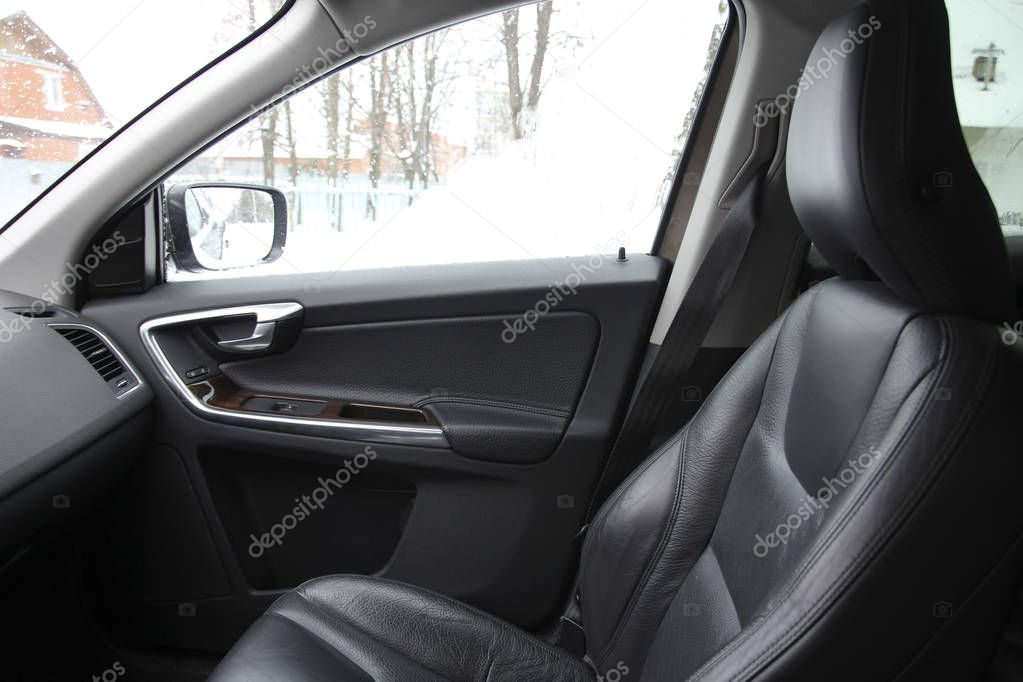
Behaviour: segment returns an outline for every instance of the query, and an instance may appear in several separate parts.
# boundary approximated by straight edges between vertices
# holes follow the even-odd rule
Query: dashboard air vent
[[[74,346],[118,396],[126,392],[138,384],[138,380],[106,342],[95,332],[90,329],[79,327],[54,326],[53,328]]]

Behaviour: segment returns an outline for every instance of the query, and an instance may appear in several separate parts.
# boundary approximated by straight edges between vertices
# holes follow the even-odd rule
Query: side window
[[[59,72],[54,72],[38,70],[43,80],[43,91],[45,102],[45,107],[52,111],[63,111],[65,107],[62,82],[62,74]]]
[[[584,255],[613,251],[621,244],[634,253],[651,249],[674,172],[723,33],[728,8],[723,1],[629,0],[621,3],[551,0],[464,23],[397,46],[334,74],[259,115],[178,170],[166,185],[224,182],[271,186],[287,199],[287,239],[279,261],[228,272],[232,277],[277,272],[324,272],[344,269]],[[355,36],[371,34],[377,22],[368,15],[354,31]],[[172,258],[167,270],[169,279],[203,277],[176,269]]]
[[[947,0],[951,38],[951,54],[955,94],[964,136],[977,169],[986,185],[996,207],[1005,235],[1023,235],[1023,51],[1020,40],[1023,24],[1023,4],[1009,0],[978,2],[971,0]],[[954,178],[937,177],[935,182],[954,182]]]

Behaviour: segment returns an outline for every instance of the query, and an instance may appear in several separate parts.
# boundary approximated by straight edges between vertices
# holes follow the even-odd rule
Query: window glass
[[[0,0],[0,187],[0,226],[6,223],[90,151],[162,95],[261,25],[283,5],[284,0],[176,0],[172,2],[105,0],[101,3],[60,0]]]
[[[221,276],[518,259],[591,254],[625,245],[631,251],[647,251],[653,242],[670,185],[727,18],[726,4],[714,0],[686,4],[671,0],[628,0],[617,3],[555,0],[477,19],[400,45],[336,73],[250,121],[175,173],[167,184],[214,181],[271,185],[285,193],[288,205],[288,236],[281,260],[246,270],[226,270]],[[376,22],[368,15],[361,28],[370,33]],[[170,278],[198,276],[172,270]]]
[[[952,65],[956,100],[964,136],[975,164],[991,195],[1005,233],[1023,235],[1023,39],[1023,4],[1015,0],[947,0],[950,23]],[[938,178],[944,181],[954,182],[954,178]]]

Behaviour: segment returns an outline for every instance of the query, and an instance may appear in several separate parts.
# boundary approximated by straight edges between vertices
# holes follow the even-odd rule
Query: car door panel
[[[316,328],[303,331],[294,347],[279,355],[224,363],[220,370],[237,385],[255,387],[267,394],[290,396],[312,396],[360,405],[399,406],[424,410],[441,426],[452,449],[459,454],[484,460],[535,463],[551,455],[572,413],[590,368],[600,329],[594,316],[580,312],[550,313],[530,332],[507,344],[501,337],[507,317],[491,316],[408,321]]]
[[[576,535],[636,372],[665,276],[666,264],[656,257],[634,256],[629,261],[566,259],[343,272],[319,279],[304,275],[178,282],[159,286],[144,295],[91,301],[85,311],[134,357],[155,392],[157,421],[153,446],[94,531],[113,554],[111,588],[103,604],[113,620],[132,624],[133,635],[162,645],[222,651],[280,593],[308,578],[331,573],[371,574],[415,583],[472,603],[524,627],[536,627],[554,614],[567,591],[576,560]],[[139,332],[144,322],[169,316],[282,302],[302,305],[301,324],[293,339],[268,353],[219,355],[202,330],[180,327],[176,333],[191,338],[170,354],[183,370],[200,350],[213,359],[208,377],[245,391],[241,404],[254,396],[309,399],[346,412],[350,422],[374,421],[382,408],[418,411],[445,436],[446,446],[366,437],[360,432],[307,428],[300,418],[286,430],[263,422],[222,421],[189,405],[161,371]],[[306,497],[322,502],[289,522]],[[159,533],[172,534],[174,550],[161,543]],[[230,333],[251,332],[250,320]],[[189,519],[186,533],[174,519]]]

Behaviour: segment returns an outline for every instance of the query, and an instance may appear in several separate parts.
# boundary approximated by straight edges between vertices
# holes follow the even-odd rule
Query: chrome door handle
[[[224,351],[239,353],[253,353],[265,351],[271,348],[274,342],[276,327],[279,321],[292,319],[299,316],[304,312],[301,304],[288,302],[256,305],[246,308],[223,309],[219,311],[209,311],[201,319],[229,318],[238,315],[255,315],[255,326],[251,335],[243,338],[221,340],[216,343]]]
[[[221,340],[216,343],[221,349],[232,352],[260,352],[269,349],[272,345],[276,328],[276,321],[257,322],[252,335],[238,339]]]

